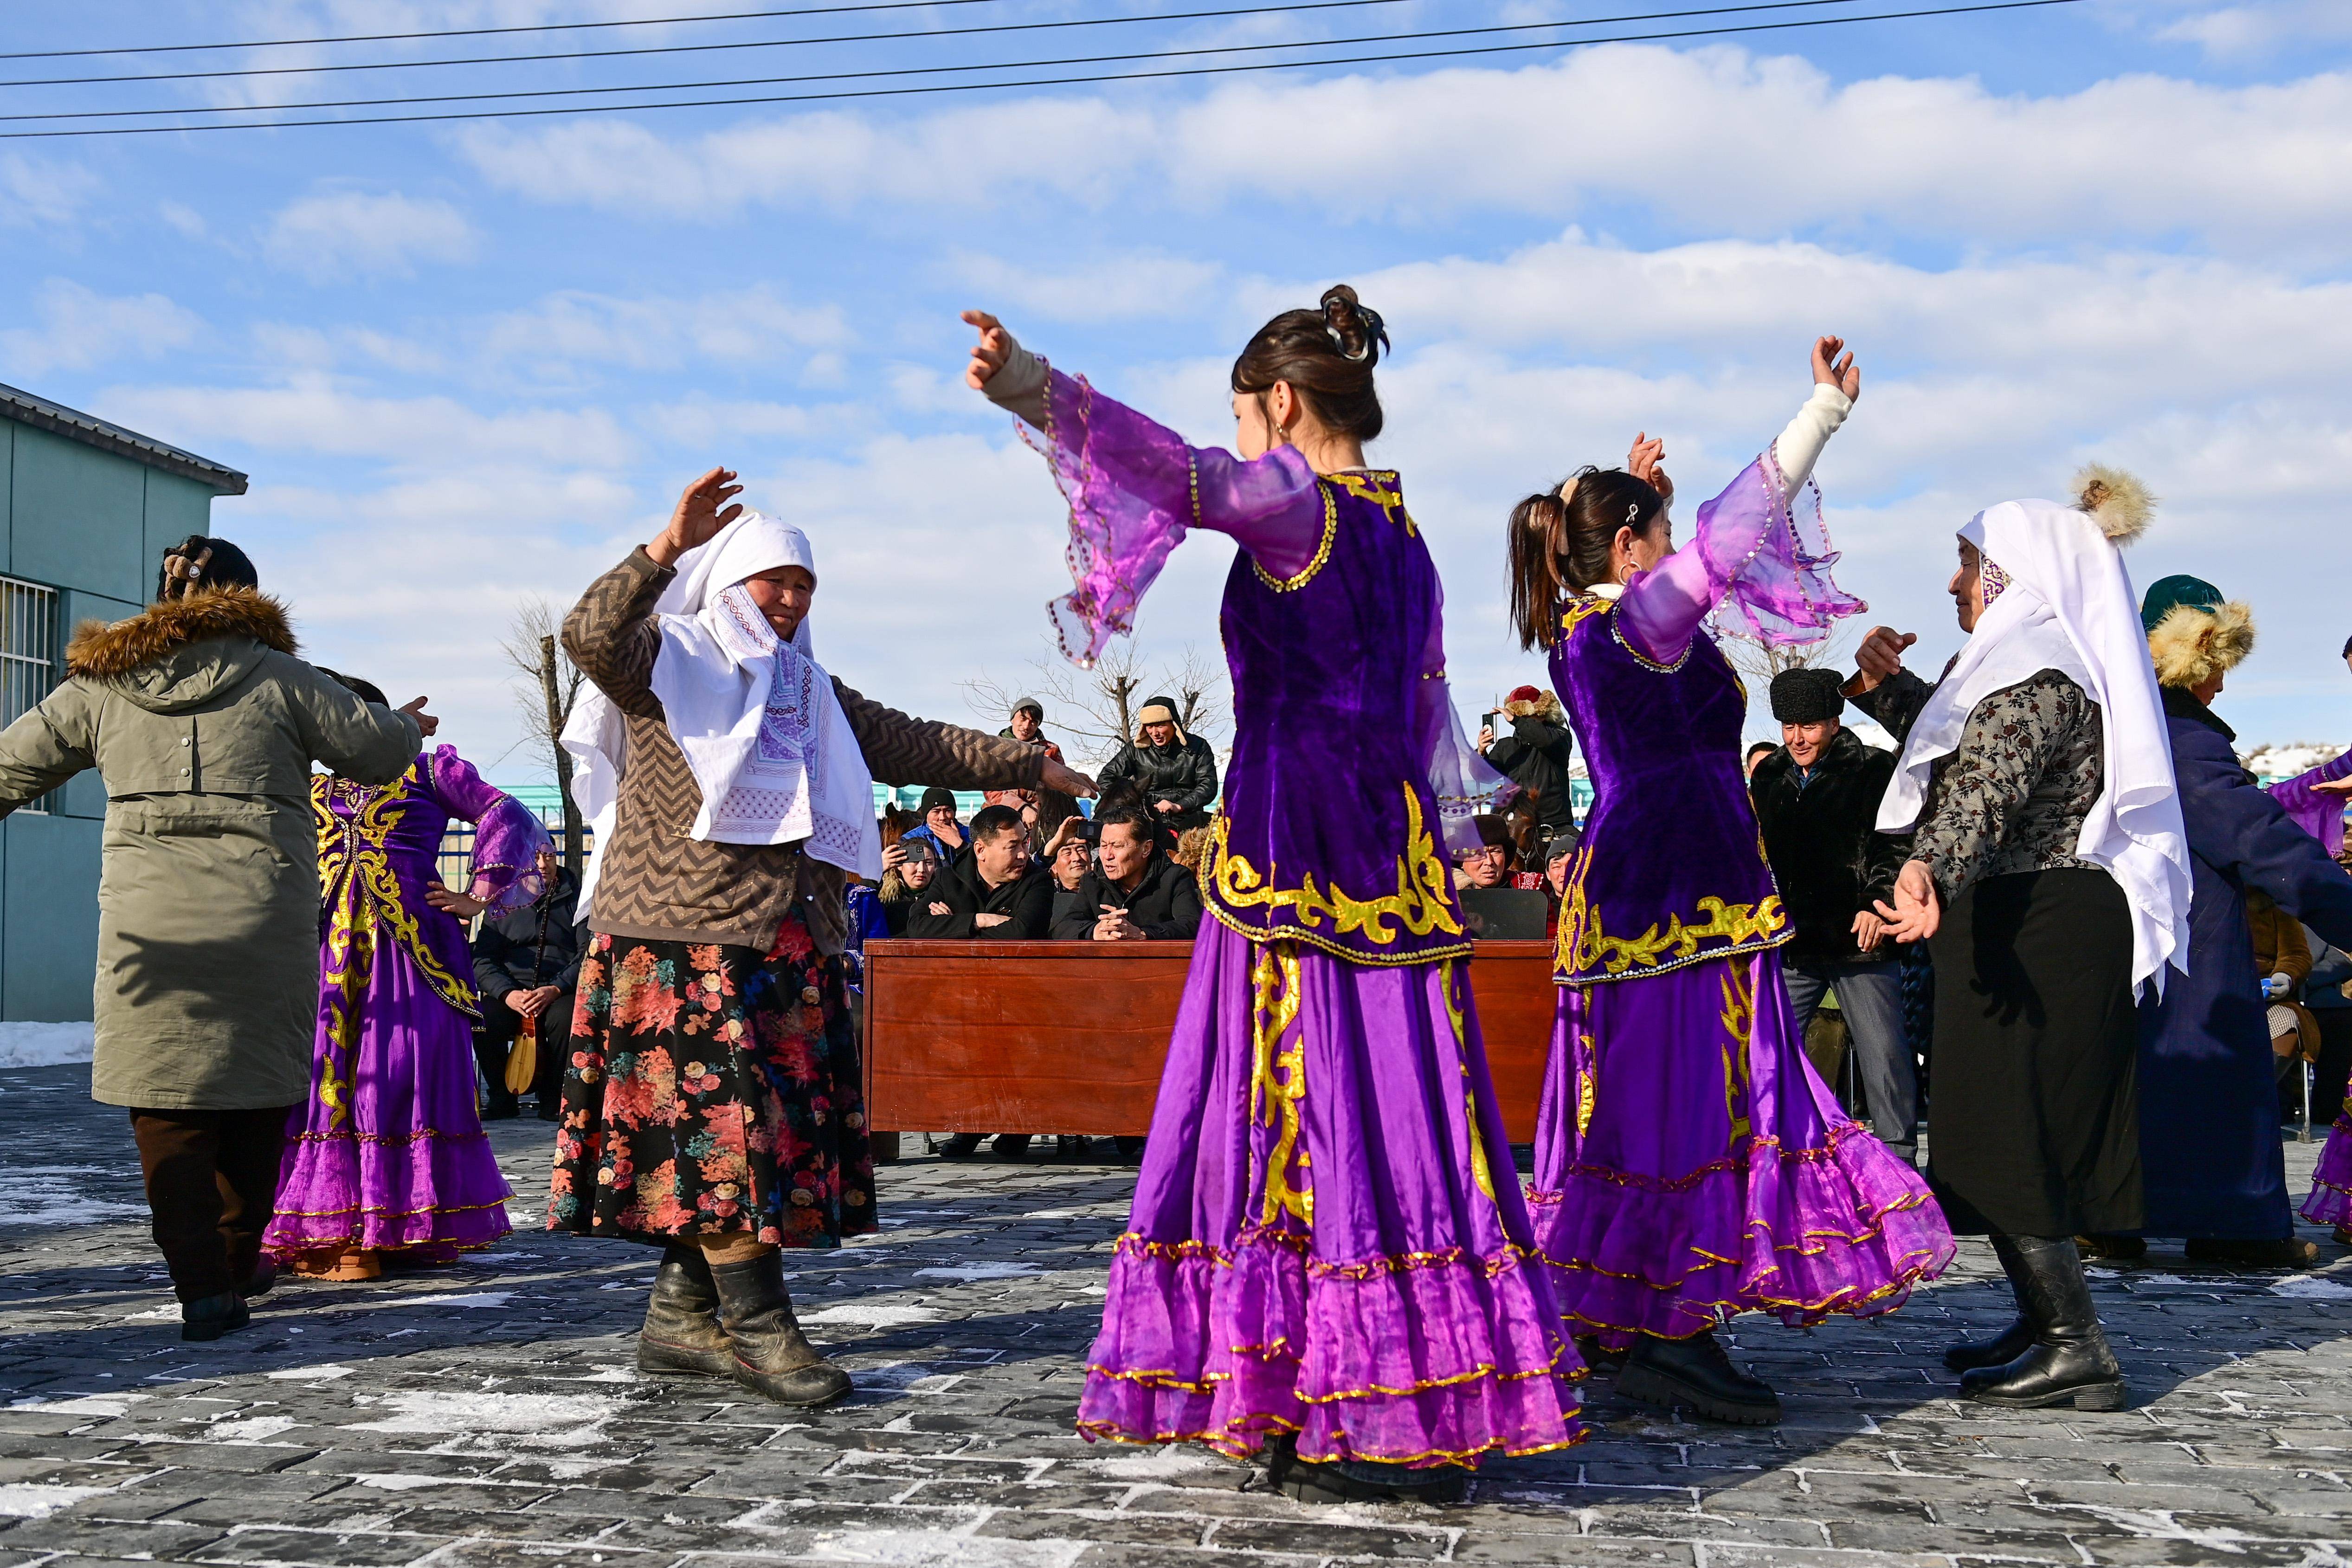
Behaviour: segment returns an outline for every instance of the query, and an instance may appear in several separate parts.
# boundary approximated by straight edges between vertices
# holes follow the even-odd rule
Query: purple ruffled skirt
[[[2347,1110],[2332,1125],[2315,1172],[2311,1189],[2299,1212],[2303,1217],[2313,1222],[2340,1226],[2352,1225],[2352,1110]]]
[[[264,1235],[264,1247],[278,1258],[347,1247],[408,1253],[439,1262],[495,1242],[511,1229],[505,1205],[511,1194],[479,1119],[469,1019],[437,993],[399,943],[378,933],[355,1004],[332,982],[322,988],[310,1097],[290,1115],[274,1215]]]
[[[1950,1231],[1921,1176],[1843,1111],[1804,1057],[1774,952],[1703,962],[1654,977],[1561,989],[1539,1114],[1533,1199],[1536,1236],[1569,1326],[1621,1350],[1637,1334],[1688,1338],[1731,1312],[1761,1310],[1802,1325],[1833,1313],[1871,1316],[1900,1307],[1915,1283],[1941,1272],[1954,1252]]]
[[[1211,920],[1201,929],[1156,1107],[1129,1229],[1116,1246],[1101,1331],[1091,1352],[1078,1427],[1088,1436],[1139,1442],[1192,1440],[1244,1458],[1275,1435],[1295,1432],[1300,1457],[1433,1466],[1560,1447],[1580,1440],[1571,1381],[1582,1373],[1532,1253],[1529,1226],[1493,1090],[1463,961],[1376,968],[1286,943],[1257,945]]]

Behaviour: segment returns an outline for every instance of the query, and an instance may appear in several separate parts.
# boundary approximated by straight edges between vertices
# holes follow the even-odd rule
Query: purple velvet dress
[[[485,783],[453,748],[441,746],[393,784],[376,789],[322,775],[312,780],[323,906],[320,982],[312,1096],[292,1114],[266,1248],[279,1258],[349,1247],[410,1253],[433,1261],[489,1245],[510,1229],[504,1205],[510,1194],[478,1118],[470,1024],[478,1016],[465,924],[425,902],[444,831],[453,816],[477,823],[470,891],[497,912],[530,903],[541,890],[535,856],[549,836],[532,812]]]
[[[1077,1424],[1087,1436],[1141,1442],[1196,1440],[1237,1458],[1293,1432],[1300,1457],[1436,1466],[1564,1447],[1580,1437],[1570,1382],[1580,1371],[1538,1267],[1466,978],[1467,941],[1447,873],[1441,813],[1463,807],[1431,786],[1453,760],[1436,573],[1391,472],[1318,474],[1287,447],[1252,462],[1201,448],[1057,373],[1045,408],[1045,449],[1072,507],[1074,593],[1054,607],[1067,649],[1087,659],[1130,620],[1135,605],[1188,526],[1225,531],[1241,542],[1221,616],[1234,691],[1236,741],[1202,876],[1205,907],[1127,1230],[1118,1242]]]
[[[1825,542],[1800,524],[1787,504],[1789,487],[1768,453],[1700,510],[1695,541],[1617,596],[1583,595],[1568,602],[1550,664],[1553,682],[1589,763],[1595,798],[1564,893],[1554,973],[1560,993],[1540,1110],[1532,1197],[1537,1237],[1570,1327],[1620,1350],[1639,1334],[1688,1338],[1732,1312],[1763,1309],[1794,1323],[1891,1310],[1950,1258],[1952,1238],[1921,1177],[1844,1113],[1808,1063],[1782,981],[1779,948],[1794,934],[1766,860],[1739,763],[1746,692],[1699,619],[1727,601],[1767,640],[1798,640],[1863,606],[1834,589]]]

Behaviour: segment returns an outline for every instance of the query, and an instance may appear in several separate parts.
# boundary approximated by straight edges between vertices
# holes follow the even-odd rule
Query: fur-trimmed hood
[[[2249,605],[2231,600],[2209,610],[2187,604],[2174,605],[2148,634],[2151,653],[2160,685],[2171,688],[2191,688],[2235,668],[2253,649],[2256,633]]]
[[[1563,721],[1564,716],[1559,699],[1552,692],[1546,689],[1534,700],[1519,700],[1504,701],[1499,710],[1510,719],[1538,718],[1556,724]]]
[[[185,599],[157,603],[139,615],[116,623],[84,622],[67,646],[68,674],[114,688],[138,705],[154,711],[170,711],[204,703],[245,679],[269,651],[293,655],[299,647],[282,603],[252,588],[206,590]]]

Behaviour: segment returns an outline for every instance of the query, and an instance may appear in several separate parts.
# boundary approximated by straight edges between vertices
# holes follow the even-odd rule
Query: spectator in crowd
[[[1102,769],[1099,783],[1107,799],[1118,784],[1136,788],[1160,827],[1175,833],[1208,823],[1207,806],[1218,797],[1218,774],[1213,751],[1203,738],[1184,733],[1174,700],[1163,695],[1149,699],[1139,715],[1139,732]]]
[[[1546,848],[1543,884],[1549,908],[1546,934],[1556,937],[1560,910],[1565,896],[1566,882],[1580,844],[1580,834],[1573,828],[1554,837]]]
[[[2314,964],[2314,955],[2302,924],[2278,907],[2268,896],[2251,887],[2246,893],[2247,914],[2252,938],[2256,973],[2261,976],[2276,1078],[2284,1091],[2291,1083],[2298,1108],[2301,1098],[2301,1068],[2305,1062],[2315,1061],[2321,1045],[2316,1017],[2303,1005],[2303,994]]]
[[[889,937],[908,936],[908,923],[941,871],[940,860],[930,839],[912,834],[906,840],[884,849],[885,873],[877,896]]]
[[[1180,835],[1171,858],[1197,879],[1202,875],[1212,836],[1208,826],[1189,828]]]
[[[1902,840],[1874,832],[1875,818],[1895,764],[1894,752],[1867,746],[1840,721],[1844,704],[1841,677],[1823,668],[1792,668],[1775,676],[1769,691],[1785,742],[1751,770],[1749,788],[1771,868],[1795,935],[1784,952],[1783,973],[1801,1034],[1827,992],[1833,989],[1855,1052],[1868,1118],[1879,1140],[1906,1163],[1916,1161],[1916,1060],[1904,1030],[1900,963],[1874,905],[1890,897],[1907,847]]]
[[[1092,853],[1083,835],[1062,837],[1048,863],[1048,870],[1056,887],[1057,896],[1075,892],[1093,866]]]
[[[1570,767],[1574,744],[1558,698],[1550,691],[1527,685],[1515,689],[1505,700],[1499,713],[1511,721],[1511,733],[1498,737],[1492,729],[1481,729],[1476,744],[1491,765],[1522,789],[1532,801],[1546,838],[1573,826]]]
[[[524,1019],[532,1020],[539,1043],[531,1089],[539,1120],[559,1121],[562,1080],[568,1053],[562,1046],[570,1029],[580,969],[581,933],[577,922],[578,882],[549,846],[538,854],[541,892],[533,902],[483,919],[471,944],[474,974],[481,1004],[482,1028],[476,1037],[477,1060],[488,1090],[484,1120],[512,1118],[520,1112],[516,1092],[506,1086],[506,1062]]]
[[[1045,847],[1052,841],[1064,821],[1079,814],[1076,798],[1048,790],[987,792],[985,804],[1004,805],[1022,812],[1031,834],[1033,849],[1042,860],[1051,863]],[[1001,737],[1044,748],[1049,759],[1058,763],[1065,759],[1060,746],[1046,736],[1043,729],[1045,711],[1043,703],[1033,696],[1016,698],[1006,726],[999,731]]]
[[[1456,889],[1508,887],[1515,866],[1514,847],[1503,818],[1484,813],[1474,819],[1479,841],[1476,848],[1463,851],[1459,856],[1455,881]]]
[[[247,1299],[270,1288],[259,1247],[272,1211],[289,1109],[310,1093],[319,984],[320,879],[310,780],[313,763],[370,785],[400,779],[436,729],[420,699],[397,711],[371,704],[299,658],[284,605],[259,593],[252,563],[228,541],[194,535],[165,552],[152,607],[110,626],[86,623],[67,646],[65,681],[0,734],[0,817],[21,808],[94,766],[109,796],[99,902],[91,1098],[127,1109],[158,1245],[181,1306],[183,1339],[207,1342],[248,1324]]]
[[[958,817],[959,805],[953,790],[936,786],[926,789],[920,799],[921,824],[905,837],[906,840],[928,840],[944,870],[954,866],[969,846],[969,837]]]
[[[1759,763],[1780,749],[1769,742],[1753,742],[1748,749],[1744,760],[1744,771],[1751,779]]]
[[[1116,805],[1104,809],[1097,817],[1099,865],[1082,878],[1076,889],[1056,897],[1051,934],[1058,940],[1129,941],[1189,941],[1195,935],[1203,911],[1196,876],[1158,851],[1156,834],[1146,812],[1134,806]]]
[[[949,866],[915,906],[905,932],[910,938],[939,939],[1036,940],[1046,937],[1051,921],[1054,881],[1035,861],[1019,815],[1006,806],[990,805],[976,813],[971,826],[971,853]]]

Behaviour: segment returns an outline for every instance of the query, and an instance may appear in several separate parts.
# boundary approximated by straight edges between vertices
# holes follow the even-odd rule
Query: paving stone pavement
[[[551,1140],[536,1121],[492,1124],[516,1196],[514,1237],[457,1267],[358,1286],[286,1284],[262,1300],[254,1328],[206,1347],[182,1344],[166,1279],[148,1239],[122,1114],[88,1102],[86,1068],[0,1071],[0,1566],[143,1561],[340,1565],[612,1564],[612,1568],[712,1568],[750,1562],[1037,1568],[1287,1568],[1359,1561],[1750,1568],[1932,1563],[2249,1564],[2335,1563],[2352,1542],[2352,1260],[2330,1242],[2326,1271],[2295,1278],[2200,1274],[2160,1248],[2142,1268],[2101,1273],[2096,1294],[2134,1381],[2135,1408],[2115,1415],[1998,1413],[1958,1403],[1937,1359],[1948,1338],[2007,1321],[1989,1250],[1966,1243],[1953,1274],[1880,1326],[1838,1321],[1811,1335],[1744,1318],[1735,1350],[1783,1392],[1788,1418],[1772,1430],[1697,1426],[1625,1405],[1598,1378],[1586,1385],[1590,1441],[1564,1453],[1487,1465],[1465,1506],[1310,1508],[1268,1493],[1251,1469],[1194,1450],[1087,1445],[1070,1425],[1133,1170],[1113,1163],[905,1162],[882,1174],[883,1233],[836,1253],[793,1255],[792,1285],[814,1332],[854,1373],[857,1392],[839,1408],[797,1415],[712,1385],[639,1378],[632,1344],[655,1255],[536,1231]],[[2298,1194],[2316,1146],[2287,1145]]]

